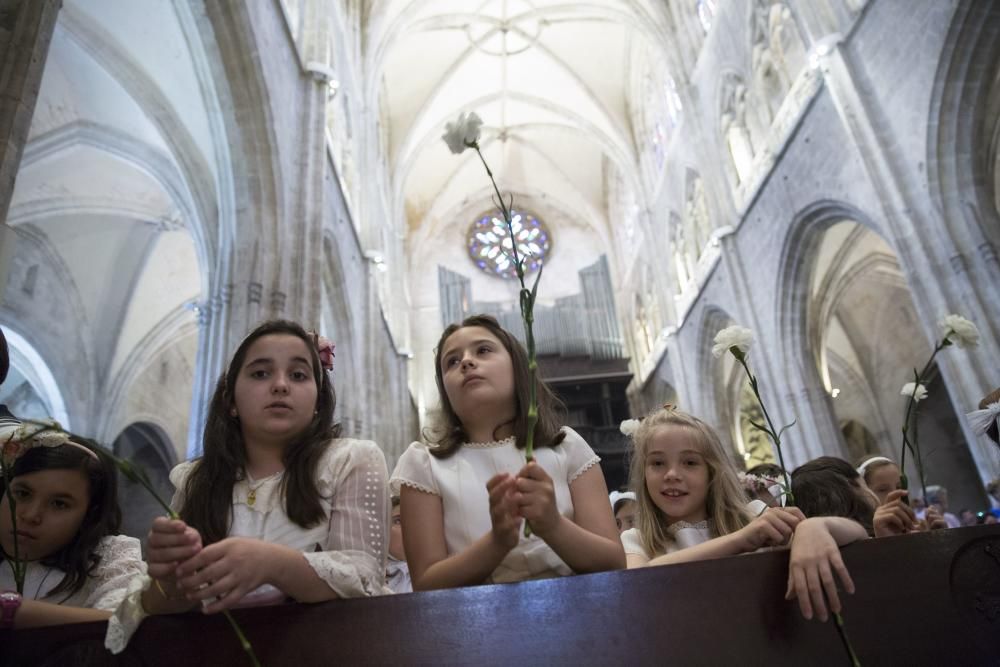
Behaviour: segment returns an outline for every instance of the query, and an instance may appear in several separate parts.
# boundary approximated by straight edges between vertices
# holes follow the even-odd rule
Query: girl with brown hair
[[[413,443],[400,459],[391,480],[393,491],[400,493],[404,544],[414,590],[516,581],[622,568],[624,559],[598,458],[580,435],[560,423],[555,395],[537,378],[538,420],[534,430],[534,459],[526,464],[523,450],[527,433],[530,382],[527,355],[520,343],[491,317],[480,315],[444,329],[435,357],[436,380],[442,405],[443,425],[438,433],[424,433],[431,444]],[[523,534],[522,521],[530,522],[530,537]]]

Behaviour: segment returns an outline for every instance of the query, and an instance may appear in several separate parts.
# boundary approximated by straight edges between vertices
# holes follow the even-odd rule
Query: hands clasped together
[[[497,543],[508,550],[517,547],[522,519],[528,521],[534,534],[544,539],[555,530],[562,518],[557,506],[553,480],[537,462],[533,461],[526,464],[515,477],[506,472],[496,475],[489,480],[486,486],[489,496],[492,536]]]
[[[161,586],[160,590],[170,599],[185,598],[192,602],[213,601],[203,607],[204,613],[216,613],[234,606],[248,593],[271,580],[270,565],[273,561],[266,552],[274,546],[259,540],[231,536],[204,548],[199,532],[182,521],[162,517],[154,520],[148,539],[147,558],[149,575]]]

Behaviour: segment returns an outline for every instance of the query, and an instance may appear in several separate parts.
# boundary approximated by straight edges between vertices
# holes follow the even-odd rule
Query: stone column
[[[966,315],[989,332],[991,319],[981,302],[965,293],[971,285],[955,240],[946,234],[934,237],[912,233],[914,229],[939,229],[941,220],[923,213],[927,203],[919,200],[913,182],[920,182],[913,165],[903,163],[886,145],[893,140],[886,132],[887,122],[857,82],[850,63],[839,45],[832,44],[817,52],[818,64],[836,109],[875,190],[881,194],[882,209],[877,212],[884,221],[886,237],[897,240],[895,249],[929,343],[933,345],[941,336],[937,323],[942,316],[954,312]],[[962,431],[984,482],[1000,472],[1000,460],[994,447],[972,433],[963,414],[975,408],[986,389],[995,387],[995,361],[1000,355],[1000,343],[986,334],[977,349],[950,349],[939,357],[939,366],[948,387]],[[950,266],[961,278],[956,280],[941,268]]]
[[[28,134],[41,83],[43,71],[59,10],[62,4],[62,0],[0,0],[0,126],[0,232],[0,301],[3,293],[15,236],[5,223],[23,150]]]

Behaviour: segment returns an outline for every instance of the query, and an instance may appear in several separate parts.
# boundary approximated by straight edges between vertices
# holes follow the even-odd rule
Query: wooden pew
[[[235,614],[265,666],[355,664],[570,665],[848,665],[846,654],[833,624],[804,621],[795,602],[785,602],[787,553],[771,552],[675,566],[377,598],[238,610]],[[1000,665],[1000,526],[993,525],[866,541],[844,548],[844,557],[858,591],[847,597],[844,614],[850,639],[863,665]],[[0,662],[7,665],[145,665],[170,667],[237,665],[248,664],[224,617],[189,614],[146,619],[125,653],[115,658],[101,648],[105,624],[93,623],[0,633]]]

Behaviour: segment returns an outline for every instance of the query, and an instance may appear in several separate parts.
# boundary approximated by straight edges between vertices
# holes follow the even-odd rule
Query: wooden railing
[[[771,552],[675,566],[377,598],[239,610],[235,613],[265,666],[371,664],[547,665],[848,665],[847,657],[832,623],[805,622],[795,603],[785,601],[787,552]],[[844,558],[858,590],[846,598],[844,616],[851,641],[863,665],[1000,665],[1000,526],[981,526],[863,542],[843,548]],[[190,614],[147,619],[123,655],[114,658],[102,648],[104,625],[96,623],[0,633],[0,663],[12,665],[160,665],[172,667],[246,665],[246,659],[223,617]]]

